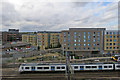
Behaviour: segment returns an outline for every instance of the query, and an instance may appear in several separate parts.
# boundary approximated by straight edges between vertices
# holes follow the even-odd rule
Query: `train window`
[[[23,69],[24,69],[24,67],[20,67]]]
[[[90,68],[92,66],[86,66],[86,68]]]
[[[107,68],[107,66],[104,66],[104,68]]]
[[[37,69],[42,69],[42,67],[37,67]]]
[[[60,69],[60,67],[57,67],[57,69]]]
[[[109,66],[109,68],[112,68],[112,66]]]
[[[92,68],[97,68],[97,66],[92,66]]]
[[[25,69],[29,69],[29,67],[25,67]]]
[[[117,65],[118,68],[120,68],[120,65]]]
[[[64,65],[63,67],[60,68],[65,69]]]
[[[78,66],[74,66],[74,69],[78,69]]]
[[[44,67],[44,69],[49,69],[49,67]]]
[[[84,66],[80,66],[80,68],[84,68]]]

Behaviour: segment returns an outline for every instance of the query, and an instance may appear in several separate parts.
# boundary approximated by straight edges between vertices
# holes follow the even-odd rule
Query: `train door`
[[[102,65],[100,65],[98,66],[99,70],[102,70]]]
[[[55,71],[55,66],[51,66],[51,71]]]
[[[31,70],[34,71],[35,71],[35,67],[31,67]]]

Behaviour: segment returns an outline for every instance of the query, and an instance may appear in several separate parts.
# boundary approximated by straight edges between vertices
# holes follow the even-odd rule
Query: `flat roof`
[[[69,30],[106,30],[106,28],[69,28]]]

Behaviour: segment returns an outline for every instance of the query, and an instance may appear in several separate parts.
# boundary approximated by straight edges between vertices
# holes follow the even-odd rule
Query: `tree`
[[[13,41],[13,37],[11,35],[10,37],[10,41]]]
[[[38,52],[40,50],[40,46],[38,46]]]
[[[60,42],[59,41],[57,47],[60,48],[61,46]]]

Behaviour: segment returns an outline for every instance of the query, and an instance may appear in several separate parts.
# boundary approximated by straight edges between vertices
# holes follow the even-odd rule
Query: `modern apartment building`
[[[104,53],[109,54],[116,54],[120,53],[120,40],[119,42],[120,38],[120,32],[117,31],[119,30],[106,30],[104,36]]]
[[[37,35],[35,34],[25,34],[23,35],[22,36],[22,42],[24,43],[28,43],[32,45],[32,46],[36,46],[37,44]]]
[[[62,33],[62,50],[63,48],[65,52],[66,51],[69,53],[78,54],[80,56],[87,56],[85,55],[91,56],[89,55],[93,54],[103,53],[103,46],[104,42],[103,44],[104,37],[103,34],[104,36],[104,31],[107,29],[103,28],[69,28],[69,30],[63,30]]]
[[[50,33],[50,46],[55,47],[57,47],[61,45],[61,33],[59,32],[55,33]]]
[[[60,44],[61,42],[61,33],[59,32],[45,31],[38,31],[37,36],[37,46],[40,46],[40,49],[43,50],[43,49],[57,47],[59,42]]]

